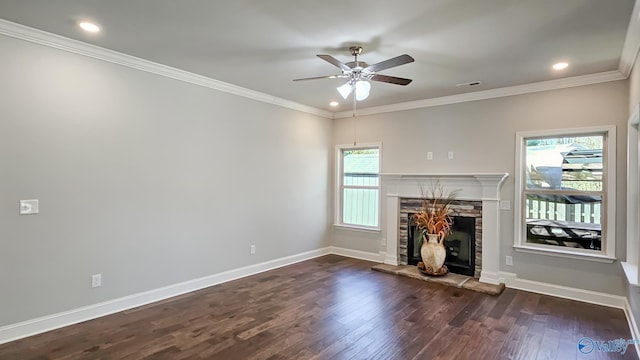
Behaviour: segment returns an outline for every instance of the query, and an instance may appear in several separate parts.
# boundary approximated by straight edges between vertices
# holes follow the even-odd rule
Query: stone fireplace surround
[[[381,174],[383,200],[382,227],[386,235],[386,248],[384,252],[384,263],[391,265],[398,265],[402,263],[400,255],[400,236],[401,198],[422,198],[421,186],[426,187],[438,181],[447,191],[460,189],[457,200],[476,201],[482,202],[482,240],[481,267],[479,277],[480,282],[499,285],[500,258],[499,213],[500,187],[509,174],[505,173],[462,173],[460,174]]]
[[[450,206],[452,216],[463,216],[473,218],[475,223],[474,246],[475,249],[474,258],[475,269],[473,277],[480,278],[482,259],[482,201],[454,200]],[[400,265],[407,265],[409,258],[408,250],[409,220],[409,214],[417,213],[422,210],[422,199],[403,198],[400,201],[399,237],[398,239],[399,247],[398,260]]]

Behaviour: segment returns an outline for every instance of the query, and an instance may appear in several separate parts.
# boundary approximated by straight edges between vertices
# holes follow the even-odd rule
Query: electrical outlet
[[[433,160],[433,152],[429,151],[428,153],[427,151],[427,160]]]
[[[448,158],[449,160],[453,160],[454,158],[454,153],[453,151],[449,151],[448,154]]]
[[[27,215],[38,214],[39,212],[39,200],[37,199],[32,199],[30,200],[20,200],[19,213],[21,215]]]
[[[386,238],[381,238],[381,246],[386,246]]]
[[[94,274],[96,275],[92,275],[91,279],[91,283],[93,288],[100,287],[101,285],[101,274]]]
[[[505,260],[506,264],[507,265],[512,266],[513,264],[513,260],[512,256],[509,256],[507,255]]]
[[[252,255],[256,253],[256,247],[255,245],[251,245],[250,248],[250,254]]]

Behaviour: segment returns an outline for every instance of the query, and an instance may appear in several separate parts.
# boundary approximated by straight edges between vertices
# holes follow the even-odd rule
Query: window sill
[[[615,257],[605,256],[607,255],[581,253],[559,249],[550,249],[533,246],[519,245],[513,245],[514,249],[518,252],[529,253],[543,255],[566,258],[589,261],[605,263],[612,263],[617,260]]]
[[[338,229],[342,229],[358,231],[372,233],[380,233],[382,229],[378,228],[366,227],[354,225],[340,224],[333,224],[334,228]]]
[[[629,263],[627,262],[621,262],[622,267],[626,276],[626,278],[629,284],[638,287],[640,287],[640,285],[638,281],[638,265]]]

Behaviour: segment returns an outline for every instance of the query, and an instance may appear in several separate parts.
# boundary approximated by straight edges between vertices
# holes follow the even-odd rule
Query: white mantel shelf
[[[479,281],[494,284],[499,284],[499,255],[500,249],[499,228],[499,211],[500,187],[510,174],[505,173],[381,173],[383,197],[382,201],[386,203],[382,225],[386,230],[386,242],[385,263],[398,266],[399,198],[422,198],[422,186],[428,184],[424,182],[436,181],[446,189],[459,190],[457,198],[467,200],[475,200],[482,201],[482,215],[483,219],[482,236],[482,269]]]
[[[499,191],[500,187],[509,174],[505,172],[503,173],[381,173],[381,175],[384,192],[387,196],[396,195],[403,197],[421,197],[421,186],[436,182],[450,190],[459,190],[457,197],[462,200],[494,200],[499,199]]]

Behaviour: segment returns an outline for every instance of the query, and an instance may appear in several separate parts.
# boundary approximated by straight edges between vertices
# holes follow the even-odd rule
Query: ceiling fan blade
[[[371,65],[365,69],[372,72],[377,72],[386,69],[409,63],[414,62],[414,58],[406,54],[404,54],[399,56]]]
[[[412,82],[412,79],[409,79],[391,76],[382,75],[378,74],[375,74],[371,76],[371,80],[376,81],[390,83],[400,85],[407,85]]]
[[[330,75],[328,76],[323,76],[313,77],[303,78],[293,79],[293,81],[304,81],[309,80],[326,79],[345,78],[349,77],[346,75]]]
[[[343,70],[347,71],[351,71],[351,68],[345,64],[341,62],[332,56],[330,55],[320,55],[322,54],[316,56],[326,61]]]

